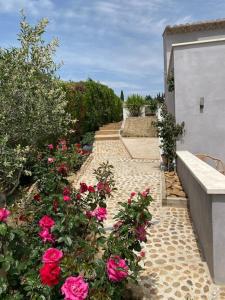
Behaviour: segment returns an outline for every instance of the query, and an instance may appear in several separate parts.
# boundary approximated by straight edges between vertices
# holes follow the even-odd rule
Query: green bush
[[[70,115],[65,112],[66,101],[65,94],[60,84],[56,78],[55,72],[57,67],[52,58],[58,43],[56,39],[49,43],[45,43],[42,37],[48,22],[46,19],[42,19],[36,26],[32,26],[27,23],[26,19],[23,15],[20,24],[20,33],[18,39],[20,42],[20,46],[16,48],[0,49],[0,150],[1,154],[0,161],[1,168],[0,173],[0,179],[1,191],[13,191],[18,184],[21,175],[23,175],[28,155],[30,161],[35,150],[42,148],[46,142],[55,140],[61,135],[66,133],[68,124],[70,120]]]
[[[83,135],[84,133],[97,130],[101,125],[112,122],[116,121],[120,121],[122,118],[122,103],[119,97],[116,96],[113,90],[102,84],[89,79],[87,81],[75,83],[76,82],[66,82],[62,83],[63,86],[66,93],[66,97],[68,101],[67,110],[72,116],[72,118],[77,120],[75,127],[76,131],[78,135]]]
[[[184,131],[184,121],[180,124],[176,124],[176,122],[175,118],[172,114],[167,111],[167,108],[165,104],[163,104],[161,110],[161,120],[158,120],[155,124],[158,130],[159,136],[162,140],[162,145],[159,147],[161,147],[163,151],[163,155],[166,157],[167,161],[167,168],[169,169],[173,168],[173,160],[175,159],[176,155],[176,142],[183,133]]]
[[[125,103],[127,108],[129,112],[131,117],[136,117],[141,115],[141,109],[142,107],[145,103],[145,101],[143,97],[139,95],[135,95],[135,94],[128,97],[126,102]]]

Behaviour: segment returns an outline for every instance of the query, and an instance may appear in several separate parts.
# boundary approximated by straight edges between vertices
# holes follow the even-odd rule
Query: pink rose
[[[146,191],[141,192],[141,194],[143,197],[147,197],[149,195],[150,189],[149,188],[145,190]]]
[[[136,194],[136,192],[132,192],[130,196],[132,199]]]
[[[56,160],[53,158],[48,158],[48,163],[50,164],[54,162]]]
[[[46,215],[42,217],[39,222],[39,226],[43,228],[52,228],[55,224],[55,223],[53,219],[47,215]]]
[[[50,248],[48,249],[47,249],[44,253],[42,257],[42,262],[45,263],[58,263],[61,259],[63,257],[63,253],[62,251],[57,249],[58,248]]]
[[[94,211],[94,213],[96,217],[99,221],[101,221],[105,220],[107,215],[107,211],[106,208],[98,207],[100,208],[96,208]]]
[[[53,144],[49,144],[48,147],[49,150],[53,150],[54,148]]]
[[[116,282],[120,282],[121,281],[128,276],[128,267],[125,260],[120,258],[119,256],[114,256],[110,258],[109,258],[107,262],[107,273],[110,281]]]
[[[87,298],[88,292],[89,286],[88,288],[88,283],[85,282],[82,276],[78,276],[76,277],[70,276],[72,277],[68,277],[65,282],[61,288],[61,291],[64,296],[64,300],[83,300]]]
[[[142,242],[147,240],[147,233],[144,225],[141,225],[137,227],[135,231],[136,235],[136,238],[140,241]]]
[[[131,205],[132,201],[132,199],[130,197],[128,200],[128,205]]]
[[[88,189],[88,185],[87,187],[86,183],[80,183],[80,193],[85,193]]]
[[[66,151],[68,149],[66,140],[62,140],[64,139],[60,140],[57,146],[58,151],[59,149],[63,151]]]
[[[63,198],[64,201],[66,202],[71,200],[71,197],[67,195],[64,195]]]
[[[39,235],[45,244],[47,242],[52,242],[53,244],[54,240],[53,235],[51,234],[47,228],[44,228],[39,234]]]
[[[2,222],[6,222],[7,218],[10,214],[10,211],[5,208],[0,208],[0,221]]]

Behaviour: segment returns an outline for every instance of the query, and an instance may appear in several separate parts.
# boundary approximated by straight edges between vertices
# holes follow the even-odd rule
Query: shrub
[[[66,96],[68,101],[67,110],[72,115],[73,119],[77,120],[75,127],[77,134],[81,136],[83,134],[90,131],[94,131],[98,129],[102,125],[110,122],[119,121],[122,119],[122,103],[119,97],[116,96],[113,90],[102,84],[89,79],[88,81],[82,82],[77,83],[71,82],[62,83],[63,87],[66,92]]]
[[[0,150],[1,154],[0,163],[1,167],[0,174],[0,183],[2,191],[11,192],[16,188],[20,180],[20,176],[25,172],[28,155],[31,162],[33,153],[45,144],[47,140],[55,140],[61,135],[65,134],[70,118],[69,114],[65,113],[66,100],[65,94],[56,78],[55,72],[57,67],[52,58],[58,43],[56,39],[49,43],[45,43],[42,36],[48,23],[46,19],[41,20],[37,25],[33,27],[27,23],[26,19],[23,15],[20,25],[21,27],[18,40],[20,41],[20,48],[0,49]]]
[[[145,102],[142,96],[138,95],[132,95],[128,97],[125,103],[126,107],[127,108],[129,112],[131,117],[136,117],[141,115],[141,109]]]
[[[141,250],[141,243],[147,241],[146,229],[150,225],[151,215],[147,209],[152,200],[148,189],[141,193],[131,193],[127,203],[120,203],[121,207],[116,217],[114,228],[107,238],[103,223],[107,216],[107,199],[111,197],[115,187],[115,183],[112,171],[113,167],[107,163],[103,163],[95,172],[97,182],[96,185],[88,185],[82,181],[79,189],[74,189],[61,177],[61,188],[51,192],[47,189],[43,188],[42,192],[34,195],[34,198],[24,211],[20,211],[17,220],[17,226],[12,226],[12,222],[7,223],[7,218],[10,212],[4,208],[0,209],[0,261],[1,279],[0,298],[5,299],[55,299],[72,299],[79,296],[79,299],[105,300],[109,299],[123,299],[123,295],[129,280],[137,282],[137,277],[140,270],[139,262],[144,254]]]
[[[175,159],[176,155],[176,142],[183,133],[184,129],[184,121],[180,124],[176,124],[175,118],[172,114],[168,112],[165,103],[161,108],[161,120],[158,120],[155,124],[155,125],[158,129],[159,136],[162,140],[162,145],[159,147],[161,147],[163,151],[163,156],[164,154],[167,159],[167,167],[169,168],[173,168],[173,160]]]
[[[146,96],[145,100],[145,104],[149,106],[147,107],[146,108],[147,114],[154,115],[155,115],[156,112],[158,107],[158,101],[155,97],[154,99],[150,96]]]
[[[23,146],[32,145],[39,146],[48,140],[52,137],[57,137],[64,133],[70,116],[65,114],[66,101],[64,92],[56,79],[55,71],[58,66],[53,62],[52,57],[58,43],[56,39],[46,45],[42,37],[48,22],[46,19],[41,20],[36,26],[32,27],[26,21],[24,16],[20,22],[21,30],[18,39],[22,45],[18,48],[4,49],[0,49],[0,87],[1,91],[0,98],[0,136],[7,135],[9,144],[16,146],[19,144]]]

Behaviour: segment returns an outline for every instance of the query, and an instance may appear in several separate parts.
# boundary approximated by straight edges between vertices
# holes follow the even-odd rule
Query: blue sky
[[[76,81],[83,80],[89,77],[107,84],[119,94],[122,88],[126,96],[133,93],[145,94],[155,94],[163,91],[163,67],[162,44],[162,33],[166,25],[183,23],[201,20],[220,18],[225,17],[225,0],[219,0],[144,0],[44,0],[0,0],[0,47],[9,47],[17,44],[16,40],[19,27],[19,10],[24,8],[29,22],[34,23],[42,17],[47,17],[50,22],[47,31],[46,38],[59,37],[60,45],[57,52],[56,60],[64,63],[59,72],[62,79]]]

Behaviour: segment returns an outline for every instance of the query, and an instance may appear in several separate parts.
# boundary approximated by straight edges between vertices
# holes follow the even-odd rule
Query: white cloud
[[[0,0],[0,12],[3,13],[10,13],[17,12],[22,9],[26,10],[24,11],[32,15],[37,15],[41,14],[45,11],[53,10],[54,6],[52,1],[50,0],[28,0],[30,1],[24,0]]]

